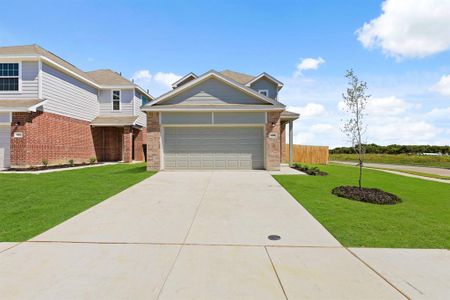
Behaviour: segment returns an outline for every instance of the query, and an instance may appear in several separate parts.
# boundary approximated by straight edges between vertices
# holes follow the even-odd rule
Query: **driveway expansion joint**
[[[401,290],[397,287],[390,281],[388,279],[375,269],[362,259],[355,253],[348,248],[344,248],[352,255],[364,265],[372,271],[387,283],[393,288],[401,294],[406,299],[412,299],[408,296]]]
[[[265,251],[267,255],[271,265],[276,276],[279,284],[281,288],[286,299],[287,300],[288,300],[288,297],[284,287],[278,273],[271,257],[268,251],[267,247],[264,247]]]

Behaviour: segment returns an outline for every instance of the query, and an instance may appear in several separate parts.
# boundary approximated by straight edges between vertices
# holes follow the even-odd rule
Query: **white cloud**
[[[450,118],[450,107],[446,107],[448,108],[435,108],[430,111],[431,112],[426,113],[426,116],[430,118],[441,119],[441,118],[444,119],[449,120]]]
[[[154,76],[154,80],[159,83],[164,85],[168,87],[171,87],[172,84],[177,81],[182,77],[173,73],[169,73],[157,72]]]
[[[380,48],[387,54],[398,57],[424,57],[450,49],[450,1],[446,0],[385,0],[382,5],[382,14],[378,17],[363,25],[363,27],[357,30],[358,40],[367,48],[371,48],[375,47]]]
[[[332,125],[328,124],[324,124],[318,123],[320,124],[315,124],[310,127],[312,132],[319,133],[324,133],[332,131],[335,128]]]
[[[325,113],[325,108],[322,104],[312,103],[308,103],[307,105],[302,107],[298,107],[292,106],[287,108],[287,110],[300,114],[302,119],[309,118],[319,117]]]
[[[146,89],[149,89],[150,93],[154,96],[158,96],[165,92],[169,91],[171,88],[171,84],[177,81],[182,76],[169,72],[170,73],[158,72],[153,74],[148,70],[139,70],[134,73],[131,78],[137,84]]]
[[[415,118],[404,117],[402,118],[395,118],[381,122],[377,122],[368,126],[367,133],[369,138],[369,142],[373,142],[381,144],[435,144],[435,140],[439,137],[443,130],[425,121],[415,119]]]
[[[319,57],[317,58],[306,58],[301,60],[298,64],[296,68],[296,70],[294,74],[296,76],[300,76],[303,70],[316,70],[318,69],[320,65],[325,63],[325,61],[323,58]]]
[[[414,105],[405,101],[394,96],[379,98],[370,98],[367,103],[366,111],[369,116],[390,116],[399,115],[403,113],[408,109],[414,106]]]
[[[432,88],[432,90],[437,92],[445,96],[450,96],[450,75],[445,75],[441,77],[441,78]]]

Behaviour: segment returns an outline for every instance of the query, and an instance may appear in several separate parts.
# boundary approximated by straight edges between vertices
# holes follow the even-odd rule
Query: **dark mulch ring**
[[[403,201],[397,196],[393,194],[374,188],[361,188],[353,186],[340,186],[333,189],[332,192],[336,196],[353,200],[358,201],[376,204],[385,205],[394,205]]]

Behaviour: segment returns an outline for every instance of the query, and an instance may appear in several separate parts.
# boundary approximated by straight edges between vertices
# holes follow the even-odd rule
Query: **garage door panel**
[[[212,128],[186,127],[182,128],[166,127],[164,137],[164,157],[166,169],[259,169],[263,168],[263,127],[241,128],[232,128],[228,127],[220,128],[216,127]]]

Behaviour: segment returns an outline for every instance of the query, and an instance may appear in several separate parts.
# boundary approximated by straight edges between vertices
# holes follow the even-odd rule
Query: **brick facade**
[[[281,155],[281,161],[282,163],[286,163],[289,161],[289,157],[286,153],[286,127],[288,124],[287,122],[283,122],[281,125],[280,130],[280,143],[281,149],[280,147]]]
[[[281,154],[281,139],[280,134],[281,130],[280,117],[281,112],[267,112],[267,123],[265,126],[265,143],[266,155],[265,153],[266,169],[269,170],[280,170]]]
[[[43,160],[48,160],[49,164],[68,163],[68,160],[72,159],[76,162],[88,162],[90,158],[95,156],[95,152],[93,138],[89,122],[75,119],[59,115],[43,112],[21,113],[12,114],[11,135],[11,167],[27,167],[35,165],[41,165]],[[21,132],[24,136],[20,138],[14,138],[14,132]]]
[[[137,129],[133,129],[134,143],[134,160],[139,161],[145,161],[145,156],[146,156],[144,152],[144,144],[147,144],[147,130],[148,129],[144,128],[141,130]]]
[[[148,112],[147,115],[147,170],[160,170],[161,166],[160,147],[161,130],[159,120],[159,113],[155,112]]]
[[[94,157],[99,161],[131,161],[134,147],[134,160],[144,161],[143,147],[145,134],[144,130],[134,129],[129,126],[125,127],[91,127],[90,122],[45,112],[35,112],[29,113],[21,112],[12,114],[11,135],[11,167],[26,168],[32,166],[42,165],[44,160],[48,161],[49,165],[66,164],[72,159],[76,163],[89,162],[90,158]],[[14,136],[14,132],[21,132],[23,136],[19,138]]]
[[[133,147],[133,132],[131,126],[126,126],[121,130],[123,130],[122,137],[122,161],[125,162],[131,162],[133,153],[132,151]]]

